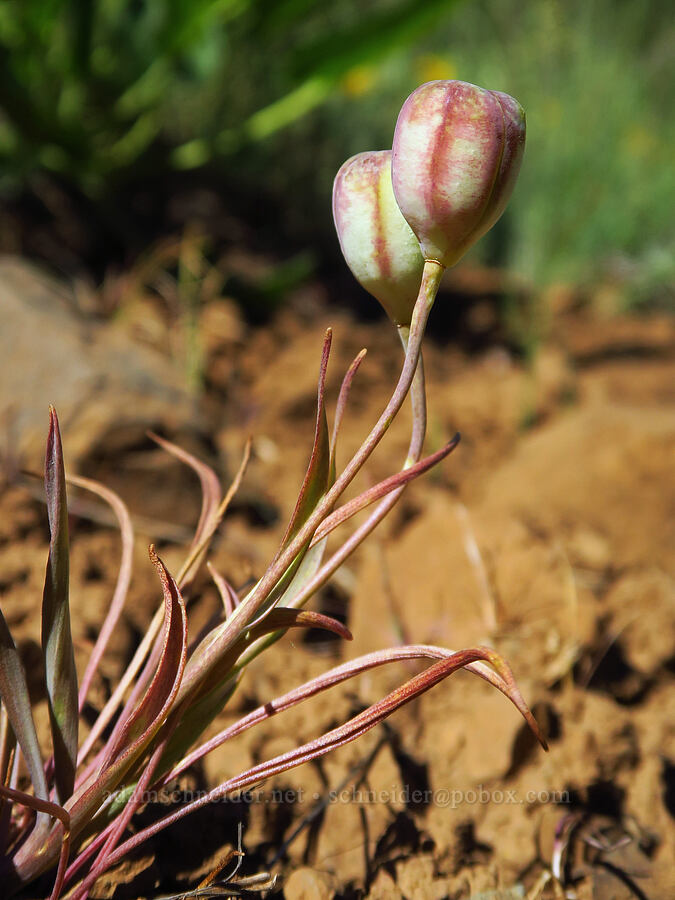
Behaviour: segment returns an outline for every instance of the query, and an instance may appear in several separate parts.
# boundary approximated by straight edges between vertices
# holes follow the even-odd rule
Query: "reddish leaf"
[[[196,550],[203,542],[205,537],[212,535],[220,519],[218,512],[221,499],[221,487],[217,476],[212,469],[196,457],[175,444],[160,437],[153,432],[149,432],[149,436],[161,447],[193,470],[199,478],[202,491],[202,505],[199,519],[190,550]],[[190,554],[190,561],[178,577],[177,581],[183,589],[186,584],[190,582],[196,572],[202,554],[199,550],[196,554]]]
[[[192,765],[222,744],[261,722],[343,682],[374,668],[396,662],[411,660],[445,660],[454,656],[454,651],[430,645],[409,645],[374,652],[343,663],[281,696],[268,701],[229,726],[204,744],[194,750],[163,780],[163,784],[175,778]],[[530,711],[522,697],[509,668],[499,656],[495,655],[492,661],[498,672],[482,661],[472,662],[466,665],[466,669],[477,675],[498,689],[514,703],[544,747],[546,743]],[[487,659],[493,651],[482,648],[483,656]]]
[[[341,524],[390,492],[402,487],[434,466],[456,448],[459,443],[460,437],[458,433],[450,442],[439,450],[416,463],[373,486],[336,510],[319,525],[312,540],[312,544],[316,544]]]
[[[336,405],[334,419],[333,429],[331,439],[331,468],[333,481],[335,477],[336,459],[337,442],[343,417],[346,407],[353,380],[367,352],[366,348],[363,348],[355,358],[344,376]]]
[[[58,798],[62,804],[71,796],[74,784],[77,755],[78,733],[78,712],[77,681],[70,625],[69,600],[69,552],[66,485],[61,440],[56,411],[51,407],[45,471],[45,486],[50,533],[50,546],[44,588],[42,611],[42,646],[45,663],[46,684],[53,746],[55,779]]]
[[[116,738],[114,745],[107,748],[107,753],[97,777],[82,788],[70,806],[73,822],[73,827],[76,832],[86,820],[87,814],[97,807],[104,792],[114,790],[132,765],[148,747],[172,709],[184,671],[187,647],[187,622],[184,604],[175,582],[151,546],[150,557],[158,572],[163,588],[165,609],[163,649],[158,668],[145,696]]]
[[[307,470],[295,508],[282,543],[282,549],[287,546],[300,529],[330,486],[330,442],[325,409],[325,381],[332,336],[332,331],[328,329],[325,337],[319,374],[318,389],[317,412],[314,441]]]
[[[177,691],[185,659],[185,647],[187,635],[185,612],[176,584],[151,546],[150,557],[159,574],[167,606],[167,616],[165,620],[165,633],[162,652],[156,673],[143,699],[122,728],[114,744],[108,748],[106,758],[101,767],[102,772],[128,748],[137,740],[142,739],[164,719],[170,708],[172,696]]]
[[[226,618],[233,613],[239,602],[239,598],[235,590],[225,578],[215,568],[210,562],[207,562],[207,567],[218,590],[224,609]]]
[[[259,783],[272,776],[324,755],[328,752],[346,744],[366,733],[401,707],[427,691],[459,669],[480,661],[486,661],[502,668],[506,665],[492,649],[478,647],[453,653],[437,662],[343,725],[333,729],[318,738],[236,775],[208,793],[171,814],[159,822],[145,828],[119,846],[107,861],[109,865],[116,863],[130,851],[155,834],[202,806]]]
[[[81,682],[78,701],[80,711],[83,706],[92,680],[122,611],[127,595],[132,573],[134,534],[131,520],[127,507],[116,493],[94,480],[76,476],[69,476],[66,481],[97,494],[110,505],[118,521],[122,543],[122,552],[117,581],[109,609],[101,628]]]

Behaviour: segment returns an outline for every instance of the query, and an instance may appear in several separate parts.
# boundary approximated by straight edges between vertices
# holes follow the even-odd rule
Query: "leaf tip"
[[[60,444],[60,430],[57,412],[54,406],[50,403],[49,408],[49,426],[47,443],[48,453],[52,452],[53,453]]]

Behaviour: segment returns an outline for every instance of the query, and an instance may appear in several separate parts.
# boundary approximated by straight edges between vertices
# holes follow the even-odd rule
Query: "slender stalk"
[[[426,388],[425,381],[423,357],[420,350],[418,366],[411,387],[412,423],[412,434],[408,454],[404,468],[413,465],[420,459],[426,434],[427,422]],[[398,333],[405,353],[407,353],[410,339],[410,328],[406,326],[398,326]]]
[[[236,640],[242,629],[253,617],[297,555],[311,538],[318,525],[332,509],[336,501],[353,479],[383,437],[402,405],[409,391],[416,372],[426,325],[444,270],[436,261],[426,261],[419,293],[413,312],[404,362],[395,390],[376,424],[344,470],[295,536],[224,625],[220,635],[205,648],[191,670],[186,672],[179,699],[183,700],[222,654]]]
[[[406,484],[390,493],[379,503],[364,522],[318,570],[315,574],[291,600],[287,601],[286,605],[293,608],[301,608],[321,586],[322,587],[386,516],[398,501],[406,486]],[[422,354],[420,350],[418,364],[410,390],[412,413],[412,432],[404,468],[408,468],[416,463],[421,456],[426,432],[426,394]],[[278,632],[259,639],[244,652],[237,663],[236,670],[241,671],[266,648],[282,637],[284,633]],[[410,328],[401,325],[398,331],[405,353],[408,349]]]

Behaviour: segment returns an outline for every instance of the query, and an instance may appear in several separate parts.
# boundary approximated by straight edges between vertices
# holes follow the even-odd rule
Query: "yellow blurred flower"
[[[421,56],[416,59],[415,66],[419,82],[426,82],[438,80],[453,80],[457,78],[457,68],[449,57],[441,56],[437,54],[430,54]]]
[[[351,97],[359,97],[369,92],[374,86],[377,80],[377,71],[374,66],[365,64],[353,66],[343,77],[340,85],[343,92]]]

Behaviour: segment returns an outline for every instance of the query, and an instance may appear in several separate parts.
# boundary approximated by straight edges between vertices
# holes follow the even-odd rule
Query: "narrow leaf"
[[[330,442],[325,407],[325,381],[332,336],[332,331],[328,329],[325,337],[320,367],[318,385],[317,413],[313,445],[308,466],[295,509],[282,542],[282,549],[287,546],[306,521],[322,497],[330,486]]]
[[[62,805],[71,796],[74,785],[78,742],[78,712],[77,679],[70,625],[69,600],[69,552],[66,485],[60,432],[55,408],[50,407],[50,424],[47,445],[45,472],[45,486],[50,534],[50,546],[44,587],[42,613],[42,646],[45,663],[46,684],[54,757],[57,796]]]
[[[167,606],[164,641],[160,659],[155,675],[143,699],[120,731],[115,743],[108,748],[107,756],[101,768],[103,770],[127,748],[144,735],[156,724],[164,718],[163,713],[168,711],[167,705],[179,682],[179,673],[184,663],[186,634],[185,612],[175,583],[151,546],[149,555],[159,574]]]
[[[438,661],[344,724],[333,729],[318,738],[251,768],[229,779],[205,795],[167,816],[159,822],[145,828],[119,846],[107,861],[109,865],[116,863],[133,849],[155,834],[197,809],[226,796],[260,783],[270,777],[322,756],[334,749],[344,745],[363,735],[387,718],[397,710],[433,687],[459,669],[480,661],[492,664],[497,660],[502,664],[501,658],[490,648],[477,647],[456,652]]]
[[[230,616],[234,611],[239,602],[238,594],[222,574],[217,571],[211,562],[207,562],[207,568],[218,590],[224,609],[226,618]]]
[[[344,377],[337,400],[335,411],[333,429],[331,437],[331,470],[335,473],[337,441],[353,380],[361,364],[367,353],[366,348],[363,348],[355,358],[351,364]]]
[[[346,640],[352,640],[352,634],[344,624],[333,618],[313,611],[303,610],[296,610],[291,608],[277,607],[267,614],[258,627],[252,627],[251,636],[254,640],[269,631],[284,630],[292,627],[317,628],[331,632]]]
[[[153,432],[148,432],[149,437],[157,443],[162,448],[188,466],[197,474],[201,485],[202,493],[202,503],[200,515],[193,544],[197,544],[203,535],[209,521],[218,508],[221,498],[221,492],[220,483],[216,474],[211,467],[177,445],[161,437]]]
[[[456,448],[461,438],[457,433],[452,440],[439,450],[407,468],[402,470],[370,488],[336,510],[319,525],[312,540],[312,544],[319,542],[338,526],[392,491],[405,485],[434,466]]]
[[[151,546],[150,557],[158,572],[163,590],[165,611],[163,649],[158,668],[145,696],[116,739],[114,744],[107,748],[107,753],[98,775],[82,786],[69,806],[74,834],[79,832],[106,793],[115,790],[124,776],[149,746],[173,707],[184,671],[187,651],[187,622],[184,604],[175,582]]]
[[[138,708],[126,723],[124,728],[107,750],[103,765],[79,787],[66,806],[71,819],[71,834],[76,837],[89,822],[106,797],[118,788],[124,777],[147,750],[172,709],[184,671],[187,648],[187,624],[184,604],[175,582],[151,546],[149,555],[158,572],[162,586],[164,602],[164,638],[161,658],[155,676]],[[36,842],[32,834],[18,850],[13,861],[15,870],[21,873],[30,872],[31,879],[55,865],[61,852],[61,842],[58,832],[52,831],[44,841]]]
[[[116,493],[94,480],[76,476],[68,476],[67,481],[98,495],[110,505],[119,523],[122,545],[122,552],[117,581],[109,609],[101,628],[81,682],[78,700],[79,710],[83,707],[91,682],[120,616],[126,600],[132,573],[134,534],[132,523],[127,507]]]
[[[202,492],[202,503],[200,516],[190,550],[195,552],[189,553],[188,562],[181,572],[177,580],[182,589],[192,580],[200,563],[203,552],[201,548],[206,537],[212,535],[221,517],[218,512],[221,501],[221,490],[220,483],[216,474],[212,469],[196,457],[175,444],[160,437],[152,432],[148,432],[149,436],[161,447],[193,470],[199,478]]]
[[[454,651],[431,645],[409,645],[373,652],[339,665],[281,696],[268,701],[232,724],[194,750],[164,779],[163,784],[175,778],[192,765],[222,744],[263,721],[339,684],[374,668],[393,663],[412,660],[442,660],[452,658]],[[496,671],[483,661],[472,662],[466,665],[466,669],[477,675],[499,690],[514,703],[545,748],[546,744],[537,724],[522,697],[509,668],[500,657],[495,656],[492,662],[500,671]],[[491,652],[482,647],[485,656]]]
[[[24,669],[17,650],[3,615],[0,610],[0,696],[13,731],[24,755],[35,794],[39,799],[47,801],[49,796],[39,744],[32,715],[29,694]]]

